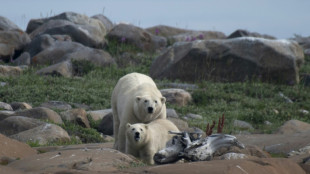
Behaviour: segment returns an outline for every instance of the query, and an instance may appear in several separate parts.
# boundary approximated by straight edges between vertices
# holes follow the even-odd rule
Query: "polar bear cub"
[[[112,108],[113,114],[113,128],[115,141],[114,144],[114,148],[122,152],[125,152],[126,140],[126,124],[128,123],[132,124],[137,123],[148,123],[156,119],[166,119],[166,98],[162,96],[156,85],[152,79],[148,76],[138,73],[130,73],[120,78],[113,91],[111,101]]]
[[[154,164],[153,156],[160,150],[165,148],[168,141],[172,139],[173,135],[168,133],[168,131],[179,131],[179,129],[170,121],[166,119],[158,119],[153,121],[148,124],[139,123],[133,124],[127,123],[126,136],[127,141],[126,142],[126,153],[130,154],[136,157],[149,164]]]

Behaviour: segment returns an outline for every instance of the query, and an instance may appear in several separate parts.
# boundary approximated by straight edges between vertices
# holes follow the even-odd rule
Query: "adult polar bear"
[[[150,77],[143,74],[137,73],[130,73],[120,78],[113,91],[111,100],[113,115],[113,128],[115,141],[114,144],[114,148],[122,152],[125,152],[126,142],[126,127],[127,123],[133,124],[138,123],[148,123],[156,119],[166,119],[166,106],[165,104],[166,98],[162,96],[155,83]]]

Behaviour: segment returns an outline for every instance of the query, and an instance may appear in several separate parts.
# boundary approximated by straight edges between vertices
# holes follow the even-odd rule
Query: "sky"
[[[159,25],[167,25],[175,27],[197,30],[211,30],[224,32],[227,36],[238,29],[244,29],[253,32],[257,32],[261,34],[267,34],[282,39],[290,38],[297,34],[303,36],[310,36],[310,0],[155,0],[59,0],[0,0],[0,16],[6,17],[25,30],[30,19],[49,17],[67,11],[71,11],[91,16],[98,14],[102,14],[106,16],[114,23],[125,22],[144,28]]]

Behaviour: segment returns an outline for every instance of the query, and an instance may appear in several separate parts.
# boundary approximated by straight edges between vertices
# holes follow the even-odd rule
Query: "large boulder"
[[[225,39],[226,37],[226,35],[224,33],[216,31],[191,31],[184,33],[168,37],[169,43],[180,42],[188,42],[198,40],[203,40],[220,39]]]
[[[99,49],[95,49],[88,47],[86,47],[80,44],[75,42],[61,41],[55,41],[55,43],[51,46],[37,54],[32,58],[32,64],[37,65],[55,64],[63,61],[70,60],[81,60],[88,61],[98,66],[108,66],[116,63],[109,53]]]
[[[143,51],[154,51],[161,48],[165,47],[167,45],[167,41],[164,37],[156,36],[152,34],[141,28],[132,25],[126,24],[118,24],[107,34],[107,38],[111,41],[113,42],[113,41],[117,42],[121,44],[130,44]]]
[[[191,31],[192,30],[183,29],[170,26],[162,25],[158,25],[144,29],[154,35],[156,35],[165,37],[169,38],[168,37],[181,34],[186,33]]]
[[[113,132],[113,115],[111,111],[110,113],[104,116],[101,121],[97,129],[97,130],[105,135],[111,135],[115,134]]]
[[[101,120],[102,119],[109,114],[112,113],[112,109],[105,109],[103,110],[97,110],[91,111],[87,111],[87,114],[95,121]]]
[[[37,71],[36,74],[41,75],[46,75],[59,76],[66,77],[68,78],[73,76],[73,68],[72,64],[70,60],[68,60],[66,61],[60,62],[50,66],[44,68]]]
[[[61,116],[63,120],[64,120],[78,124],[83,127],[88,128],[90,128],[89,120],[88,120],[86,111],[83,109],[78,108],[76,109],[68,110],[60,113]]]
[[[50,109],[42,107],[39,107],[30,109],[22,110],[17,111],[10,116],[22,116],[39,119],[52,121],[53,122],[57,124],[63,124],[63,122],[60,116],[54,111]]]
[[[5,31],[19,29],[19,27],[11,21],[5,17],[1,16],[0,17],[0,30]]]
[[[179,106],[186,106],[190,101],[191,103],[192,98],[190,93],[182,89],[172,88],[168,88],[170,89],[162,89],[160,90],[161,94],[165,97],[167,102],[173,104],[175,104]]]
[[[39,19],[32,19],[29,23],[27,27],[27,33],[30,33],[30,37],[33,38],[38,35],[45,34],[63,34],[71,36],[72,40],[83,44],[90,47],[102,48],[105,42],[106,29],[102,22],[96,19],[90,18],[84,15],[79,14],[71,12],[66,12],[49,18]]]
[[[176,79],[193,82],[201,80],[212,80],[226,82],[243,81],[257,78],[266,81],[278,82],[291,84],[295,84],[299,82],[299,68],[302,64],[304,60],[304,55],[301,47],[296,42],[287,40],[273,40],[250,37],[240,37],[240,38],[221,40],[214,40],[187,42],[182,42],[176,43],[154,61],[150,69],[150,74],[153,78],[160,79],[166,78],[169,79]]]
[[[310,129],[310,124],[308,123],[297,120],[290,120],[286,122],[277,130],[278,131],[275,133],[281,134],[292,134],[300,132],[309,131]]]
[[[7,137],[1,134],[0,135],[0,159],[4,157],[7,157],[15,159],[22,159],[29,156],[35,155],[37,152],[28,145],[23,143]]]
[[[24,49],[24,48],[31,40],[27,33],[24,32],[8,19],[4,17],[0,16],[0,59],[7,61],[12,61],[14,54],[15,56],[15,51],[20,51]]]
[[[66,142],[70,141],[70,137],[66,131],[60,127],[56,125],[47,123],[37,127],[9,136],[12,138],[23,142],[34,142],[39,144],[40,145],[45,145],[49,143],[58,142]]]
[[[54,101],[48,101],[40,104],[41,108],[42,107],[48,108],[54,110],[59,110],[63,111],[64,110],[68,110],[72,109],[72,106],[69,104],[65,102],[61,101],[57,101],[53,100]]]
[[[107,31],[107,34],[114,26],[114,25],[110,19],[105,16],[101,14],[98,14],[91,17],[92,18],[96,19],[100,21],[104,24],[104,25]]]
[[[34,128],[43,124],[45,124],[44,122],[37,119],[27,117],[19,116],[12,116],[0,121],[0,133],[5,134],[3,135],[9,136],[24,131]]]
[[[232,33],[227,37],[228,39],[240,37],[256,37],[270,39],[276,39],[275,37],[264,34],[260,34],[255,32],[250,32],[246,30],[239,29],[237,30]]]
[[[146,30],[154,35],[166,37],[167,38],[169,43],[171,44],[175,42],[186,41],[202,40],[219,39],[225,39],[226,37],[226,35],[224,33],[216,31],[200,31],[183,29],[169,26],[162,25],[158,25],[148,28],[146,28]]]

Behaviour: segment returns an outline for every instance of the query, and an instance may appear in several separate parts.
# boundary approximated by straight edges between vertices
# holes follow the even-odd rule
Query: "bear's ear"
[[[148,129],[148,125],[145,125],[145,129],[147,130]]]
[[[127,128],[128,128],[132,125],[129,123],[126,124]]]
[[[166,102],[166,98],[165,97],[161,97],[161,102],[164,103]]]
[[[141,97],[140,96],[136,96],[136,102],[138,103],[141,99]]]

